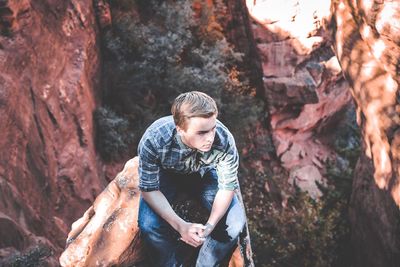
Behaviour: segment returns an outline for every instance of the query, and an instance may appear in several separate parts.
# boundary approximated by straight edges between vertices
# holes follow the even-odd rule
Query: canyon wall
[[[1,123],[0,144],[0,256],[4,259],[9,255],[34,251],[40,247],[59,252],[64,245],[71,223],[83,214],[106,183],[101,170],[102,166],[96,154],[94,146],[92,113],[97,103],[95,88],[99,87],[100,57],[94,6],[91,1],[66,1],[60,0],[50,1],[11,0],[0,2],[0,119]]]
[[[335,50],[347,79],[352,86],[351,91],[357,105],[357,120],[362,130],[363,145],[362,154],[355,170],[350,207],[350,216],[352,227],[352,236],[356,266],[400,266],[400,217],[399,209],[400,203],[399,142],[400,138],[399,127],[399,98],[400,32],[399,24],[400,14],[400,3],[396,1],[347,1],[343,0],[334,2],[333,8]]]
[[[320,195],[313,181],[321,182],[326,176],[326,164],[338,157],[335,149],[335,142],[344,130],[343,123],[355,125],[355,121],[345,114],[353,113],[351,96],[355,103],[357,123],[360,127],[362,136],[361,155],[355,171],[350,207],[350,215],[355,266],[396,266],[400,265],[399,215],[400,195],[399,168],[399,103],[398,96],[400,47],[399,42],[399,32],[400,4],[396,1],[314,1],[250,1],[246,3],[253,21],[253,33],[262,64],[264,89],[261,93],[268,104],[272,134],[277,155],[290,174],[289,180],[315,196]]]
[[[259,96],[266,100],[272,137],[276,152],[281,164],[289,173],[288,179],[291,184],[295,184],[315,198],[322,196],[317,184],[325,184],[328,179],[327,164],[340,165],[349,165],[337,152],[338,148],[336,142],[352,123],[353,107],[348,83],[344,80],[339,63],[332,48],[332,39],[329,29],[324,28],[328,22],[330,14],[330,1],[276,1],[272,0],[264,1],[248,1],[246,3],[251,19],[251,29],[257,51],[260,58],[262,73],[262,86],[259,90]]]

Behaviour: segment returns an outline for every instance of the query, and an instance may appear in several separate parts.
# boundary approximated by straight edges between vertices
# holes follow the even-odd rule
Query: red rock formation
[[[10,31],[14,31],[20,28],[20,26],[18,18],[19,18],[24,15],[24,13],[28,11],[30,7],[29,1],[28,0],[25,0],[21,1],[1,1],[0,4],[0,29],[2,33],[9,33]]]
[[[96,24],[92,2],[71,0],[41,1],[28,1],[5,0],[0,2],[0,119],[1,123],[0,150],[0,250],[1,259],[17,251],[26,252],[42,243],[59,251],[64,244],[69,225],[91,204],[95,197],[104,187],[105,183],[94,148],[92,114],[96,104],[94,88],[98,87],[99,53],[96,35]]]
[[[111,266],[129,264],[139,264],[143,261],[142,248],[138,232],[137,222],[139,193],[138,186],[138,158],[136,157],[127,162],[124,168],[98,197],[91,207],[86,211],[82,217],[72,224],[72,228],[68,236],[66,249],[61,256],[60,261],[61,266],[69,266],[73,267],[84,266]]]
[[[400,3],[396,1],[352,1],[340,0],[333,4],[334,20],[336,24],[335,39],[336,52],[344,72],[352,87],[352,94],[357,104],[358,122],[361,126],[364,143],[364,152],[359,160],[354,179],[350,215],[353,227],[352,237],[355,249],[355,256],[356,266],[400,266],[400,260],[400,214],[397,206],[400,206],[400,182],[399,162],[400,158],[399,147],[400,134],[398,130],[400,121],[398,115],[400,108],[398,103],[400,51],[400,29],[398,24],[400,17]]]
[[[271,129],[276,152],[283,166],[290,173],[289,182],[294,183],[314,197],[322,195],[315,182],[323,183],[326,178],[326,164],[328,160],[336,158],[336,154],[327,140],[327,135],[334,136],[334,126],[339,116],[351,107],[351,96],[349,92],[347,83],[343,80],[340,67],[330,47],[331,43],[329,32],[323,31],[322,26],[329,15],[330,1],[253,1],[247,0],[246,4],[253,22],[252,27],[253,34],[261,60],[264,90],[261,94],[267,102],[270,116]]]

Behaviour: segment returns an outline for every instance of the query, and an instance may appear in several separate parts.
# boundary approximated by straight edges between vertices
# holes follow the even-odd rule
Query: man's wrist
[[[186,224],[186,220],[185,222],[182,218],[178,217],[177,220],[170,224],[177,232],[181,233],[182,229],[183,229],[185,224]]]
[[[211,234],[211,233],[214,229],[214,225],[212,223],[208,222],[203,226],[205,226],[202,237],[204,238]]]
[[[207,227],[211,227],[213,229],[214,228],[214,224],[213,224],[209,222],[208,222],[204,225]]]

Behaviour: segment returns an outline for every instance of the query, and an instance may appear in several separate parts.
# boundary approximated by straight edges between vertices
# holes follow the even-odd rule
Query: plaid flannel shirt
[[[160,170],[165,170],[174,171],[180,173],[188,173],[199,172],[202,176],[211,168],[215,168],[218,176],[218,188],[225,190],[234,190],[238,188],[237,174],[239,158],[234,139],[232,135],[229,131],[221,122],[217,120],[215,139],[209,152],[203,152],[190,148],[183,143],[180,136],[177,132],[172,116],[167,116],[157,120],[151,125],[148,128],[142,137],[138,147],[139,163],[139,189],[142,191],[150,191],[159,190],[159,176]]]

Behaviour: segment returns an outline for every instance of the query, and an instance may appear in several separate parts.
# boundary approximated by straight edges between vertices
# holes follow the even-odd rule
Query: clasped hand
[[[213,228],[212,224],[207,223],[206,225],[194,223],[189,223],[185,222],[181,227],[179,232],[181,236],[181,240],[190,245],[194,247],[198,247],[198,246],[202,245],[208,235],[212,232]]]

